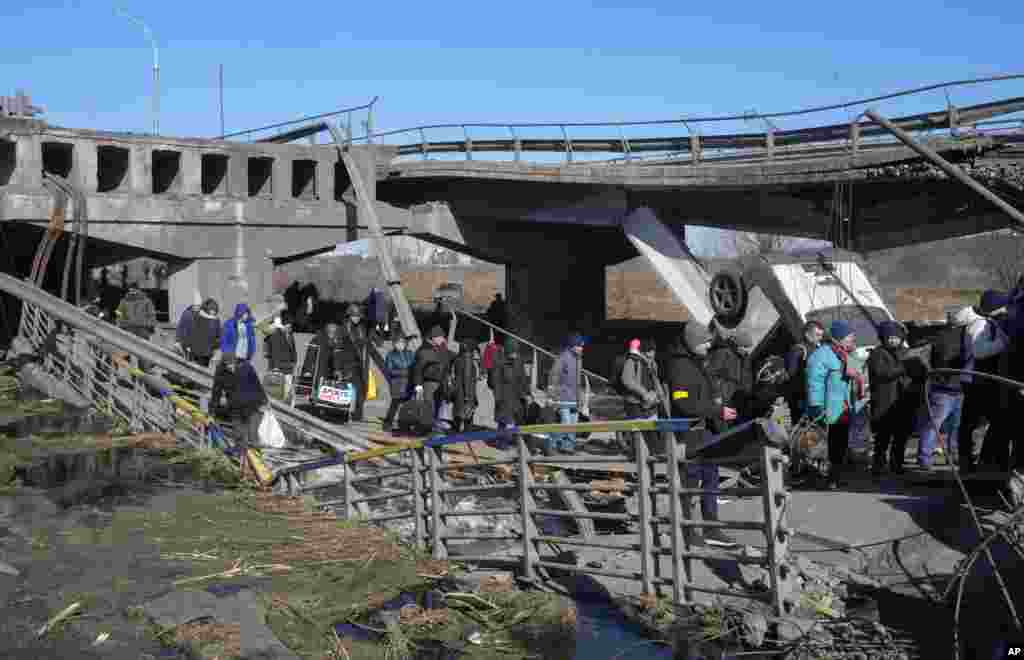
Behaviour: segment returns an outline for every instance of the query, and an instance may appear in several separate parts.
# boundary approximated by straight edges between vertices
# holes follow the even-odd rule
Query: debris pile
[[[713,605],[677,606],[668,601],[648,596],[624,605],[627,615],[639,621],[657,638],[673,644],[677,650],[677,656],[695,660],[720,657],[723,652],[763,653],[801,660],[824,657],[869,660],[900,660],[914,656],[917,644],[908,637],[879,623],[877,606],[871,593],[881,584],[846,568],[820,565],[802,556],[795,556],[790,565],[796,576],[797,591],[794,595],[797,604],[792,614],[778,618],[767,604],[735,598],[717,599]],[[739,588],[768,591],[770,583],[769,573],[761,567],[743,565],[743,584],[733,585]],[[757,550],[744,547],[744,553],[753,556]]]

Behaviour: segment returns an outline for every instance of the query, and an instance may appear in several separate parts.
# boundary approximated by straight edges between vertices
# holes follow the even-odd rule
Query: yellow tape
[[[682,390],[672,391],[672,399],[675,400],[688,398],[688,391]]]
[[[423,441],[413,441],[405,444],[378,448],[348,455],[346,458],[346,462],[350,463],[384,456],[400,452],[409,449],[418,449],[423,447]]]

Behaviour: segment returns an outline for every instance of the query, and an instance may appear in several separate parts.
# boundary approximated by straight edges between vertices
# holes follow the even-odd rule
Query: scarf
[[[856,385],[856,390],[855,395],[857,400],[864,398],[865,385],[863,375],[858,372],[854,371],[851,377],[849,373],[849,352],[837,342],[833,341],[831,347],[835,354],[841,362],[843,379],[848,380],[853,379]]]

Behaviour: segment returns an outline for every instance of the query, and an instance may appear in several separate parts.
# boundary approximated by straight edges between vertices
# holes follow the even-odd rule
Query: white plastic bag
[[[272,411],[268,410],[264,413],[258,432],[260,445],[264,447],[275,448],[285,448],[287,441],[284,432]]]

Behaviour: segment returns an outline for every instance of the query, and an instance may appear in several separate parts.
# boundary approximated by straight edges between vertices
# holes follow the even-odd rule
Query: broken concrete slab
[[[236,625],[240,627],[242,657],[249,659],[272,660],[298,660],[297,656],[281,643],[266,624],[264,610],[253,591],[246,589],[224,596],[217,596],[204,591],[176,591],[143,606],[146,613],[153,622],[164,627],[173,627],[201,620],[207,620],[226,625]]]

